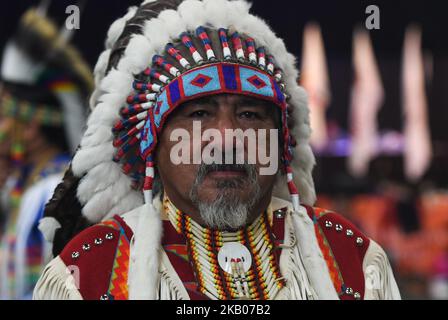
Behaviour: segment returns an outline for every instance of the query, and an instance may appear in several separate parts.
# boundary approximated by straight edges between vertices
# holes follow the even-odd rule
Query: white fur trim
[[[136,205],[139,206],[143,204],[144,203],[142,194],[138,192],[128,192],[125,197],[120,200],[110,211],[111,212],[102,219],[105,220],[109,219],[113,217],[113,215],[128,212],[136,207]]]
[[[122,17],[113,22],[110,27],[107,34],[107,37],[105,45],[108,49],[112,48],[120,36],[123,31],[127,21],[129,21],[135,14],[138,8],[135,6],[129,8],[127,13]]]
[[[95,222],[103,220],[104,212],[111,212],[111,209],[119,203],[129,192],[133,192],[131,188],[129,179],[126,175],[120,174],[118,179],[111,184],[106,189],[95,192],[93,196],[89,200],[83,208],[83,213],[90,221]],[[78,190],[78,196],[84,190]],[[125,212],[116,213],[116,214],[121,214]],[[83,198],[79,197],[80,201]]]
[[[89,146],[91,147],[99,145],[106,142],[109,143],[113,138],[112,132],[109,126],[103,125],[93,125],[95,126],[90,126],[86,132],[85,133],[82,141],[81,142],[81,148],[85,146]],[[93,131],[96,134],[92,134]]]
[[[114,147],[109,143],[103,143],[103,144],[89,148],[81,148],[75,155],[73,159],[73,166],[72,166],[74,174],[81,177],[83,173],[88,171],[97,165],[101,163],[110,163],[111,156],[114,151]],[[92,195],[88,195],[85,199],[89,199]],[[84,179],[88,179],[89,175],[88,173]],[[97,177],[95,178],[101,178],[96,181],[98,181],[104,177]],[[84,199],[81,194],[79,199]]]
[[[318,300],[338,300],[338,296],[333,285],[328,268],[318,244],[313,223],[307,213],[305,208],[301,205],[300,210],[292,212],[292,221],[294,226],[297,243],[302,260],[311,285],[315,292]]]
[[[129,300],[154,300],[157,295],[157,290],[159,282],[159,274],[160,244],[162,233],[162,221],[159,213],[152,204],[145,204],[137,209],[139,212],[138,225],[131,244],[129,274],[128,282]]]
[[[43,217],[39,222],[38,229],[40,230],[44,237],[46,241],[52,243],[54,238],[55,233],[57,229],[61,228],[61,224],[53,217]]]
[[[134,35],[126,48],[124,53],[129,59],[121,59],[118,65],[118,70],[125,70],[131,74],[135,74],[139,73],[148,66],[148,56],[151,52],[151,47],[149,43],[146,38],[142,35]],[[126,89],[129,91],[129,88]]]
[[[95,88],[97,88],[93,91],[89,100],[89,104],[91,109],[92,110],[98,102],[98,98],[103,94],[103,92],[99,90],[99,85],[105,74],[110,56],[111,51],[112,50],[108,49],[101,53],[97,62],[94,69],[94,78]]]
[[[284,72],[284,77],[296,121],[296,128],[292,131],[298,143],[294,153],[295,157],[292,163],[295,181],[303,203],[311,205],[315,202],[315,192],[311,173],[315,160],[308,143],[310,131],[306,94],[302,88],[297,85],[298,72],[295,66],[295,59],[286,49],[284,42],[278,38],[262,19],[249,14],[250,4],[245,1],[211,0],[185,0],[176,10],[168,10],[161,13],[159,17],[146,21],[143,30],[143,36],[133,36],[128,45],[132,50],[126,50],[117,68],[109,72],[100,83],[100,90],[105,93],[97,98],[98,102],[88,121],[88,136],[83,139],[81,149],[73,160],[73,168],[76,175],[81,176],[86,174],[82,180],[91,180],[90,186],[104,178],[88,171],[101,163],[110,164],[110,168],[115,166],[114,173],[120,176],[125,176],[118,164],[112,162],[114,150],[111,146],[113,136],[105,134],[104,130],[94,130],[101,125],[112,127],[113,123],[119,118],[119,109],[125,104],[125,100],[132,90],[133,74],[143,71],[154,54],[163,52],[165,45],[186,29],[191,31],[200,25],[206,25],[217,28],[222,27],[234,28],[241,33],[251,35],[254,39],[258,46],[265,46],[276,59],[277,64]],[[88,193],[90,189],[77,190],[86,214],[86,208],[93,208],[100,211],[93,216],[109,215],[111,207],[105,200],[101,204],[106,206],[101,208],[99,201],[93,205],[87,205],[91,200],[97,198],[95,193]],[[129,188],[118,188],[113,184],[107,187],[112,188],[117,192],[133,192],[140,193]],[[278,190],[285,189],[286,181],[280,181]],[[125,194],[118,194],[114,193],[113,198],[123,198]],[[119,180],[129,184],[131,180],[123,178]],[[136,54],[140,49],[143,55]],[[179,20],[171,21],[174,17]]]

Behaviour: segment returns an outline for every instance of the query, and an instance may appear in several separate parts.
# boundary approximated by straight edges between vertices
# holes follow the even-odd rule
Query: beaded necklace
[[[233,232],[220,231],[202,227],[189,216],[177,209],[165,195],[164,200],[164,208],[171,223],[179,234],[186,236],[189,257],[198,282],[198,290],[203,294],[214,300],[246,299],[261,300],[273,299],[285,284],[283,278],[281,278],[278,265],[273,253],[275,248],[266,212],[259,216],[249,227]]]

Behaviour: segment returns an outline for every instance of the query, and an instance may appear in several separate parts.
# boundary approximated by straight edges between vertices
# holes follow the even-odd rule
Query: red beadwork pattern
[[[321,228],[318,224],[315,224],[315,230],[318,243],[323,255],[328,267],[330,274],[331,279],[334,285],[336,292],[339,293],[341,292],[343,283],[344,283],[338,264],[332,252],[330,245],[327,240]]]
[[[354,292],[359,293],[361,300],[364,296],[365,282],[363,267],[363,260],[370,242],[369,238],[364,235],[351,223],[340,215],[328,210],[317,208],[306,207],[309,215],[315,223],[316,235],[321,249],[328,266],[333,283],[341,299],[346,300],[355,300],[353,293],[349,294],[344,291],[349,288]],[[358,245],[356,242],[357,237],[362,239],[362,244]],[[336,231],[336,225],[340,225],[342,229]],[[351,230],[351,235],[347,235],[347,230]],[[326,224],[327,220],[331,225],[327,227]]]
[[[208,76],[203,74],[198,74],[190,83],[195,86],[202,88],[206,86],[206,85],[213,79]]]
[[[174,254],[187,261],[189,260],[188,255],[188,253],[186,245],[178,244],[168,244],[163,246],[166,252],[169,252]]]
[[[254,75],[246,80],[258,89],[260,89],[266,86],[267,84],[259,77],[256,75]]]
[[[113,298],[115,300],[128,300],[128,288],[127,284],[128,278],[129,261],[130,257],[130,249],[129,242],[123,232],[121,232],[119,242],[117,248],[113,266],[111,279],[109,287],[109,293]]]

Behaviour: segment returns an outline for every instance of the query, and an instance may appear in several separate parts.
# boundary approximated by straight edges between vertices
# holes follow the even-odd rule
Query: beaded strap
[[[105,221],[99,224],[100,225],[108,226],[118,231],[119,231],[119,238],[116,250],[108,288],[107,295],[110,300],[128,300],[128,284],[127,286],[129,268],[130,250],[130,243],[125,231],[121,223],[114,218],[110,220]]]

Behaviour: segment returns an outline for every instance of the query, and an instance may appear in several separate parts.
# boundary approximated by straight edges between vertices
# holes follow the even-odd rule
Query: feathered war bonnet
[[[315,162],[308,140],[310,132],[305,91],[297,84],[298,76],[294,58],[286,49],[284,42],[278,38],[263,20],[249,13],[250,4],[245,1],[211,0],[144,1],[139,8],[131,8],[127,14],[111,26],[106,43],[106,49],[101,55],[95,70],[96,89],[91,100],[92,113],[89,118],[87,129],[72,163],[69,181],[61,194],[75,192],[84,218],[92,224],[116,215],[135,210],[140,210],[138,226],[133,241],[128,284],[130,299],[155,299],[158,269],[158,253],[162,229],[160,217],[152,204],[154,171],[152,155],[158,136],[169,113],[183,102],[201,95],[228,92],[251,95],[273,102],[282,110],[283,159],[287,172],[287,182],[280,176],[273,194],[280,196],[290,194],[295,210],[299,207],[299,192],[301,202],[312,205],[316,199],[311,173]]]
[[[68,147],[73,153],[80,141],[84,128],[88,106],[87,99],[93,88],[93,79],[91,70],[74,46],[69,43],[69,39],[72,33],[64,29],[59,30],[56,25],[46,14],[49,1],[42,1],[39,7],[27,10],[21,18],[15,35],[7,42],[3,54],[1,64],[1,83],[2,87],[0,90],[1,116],[14,118],[26,123],[35,119],[41,126],[64,127]]]

